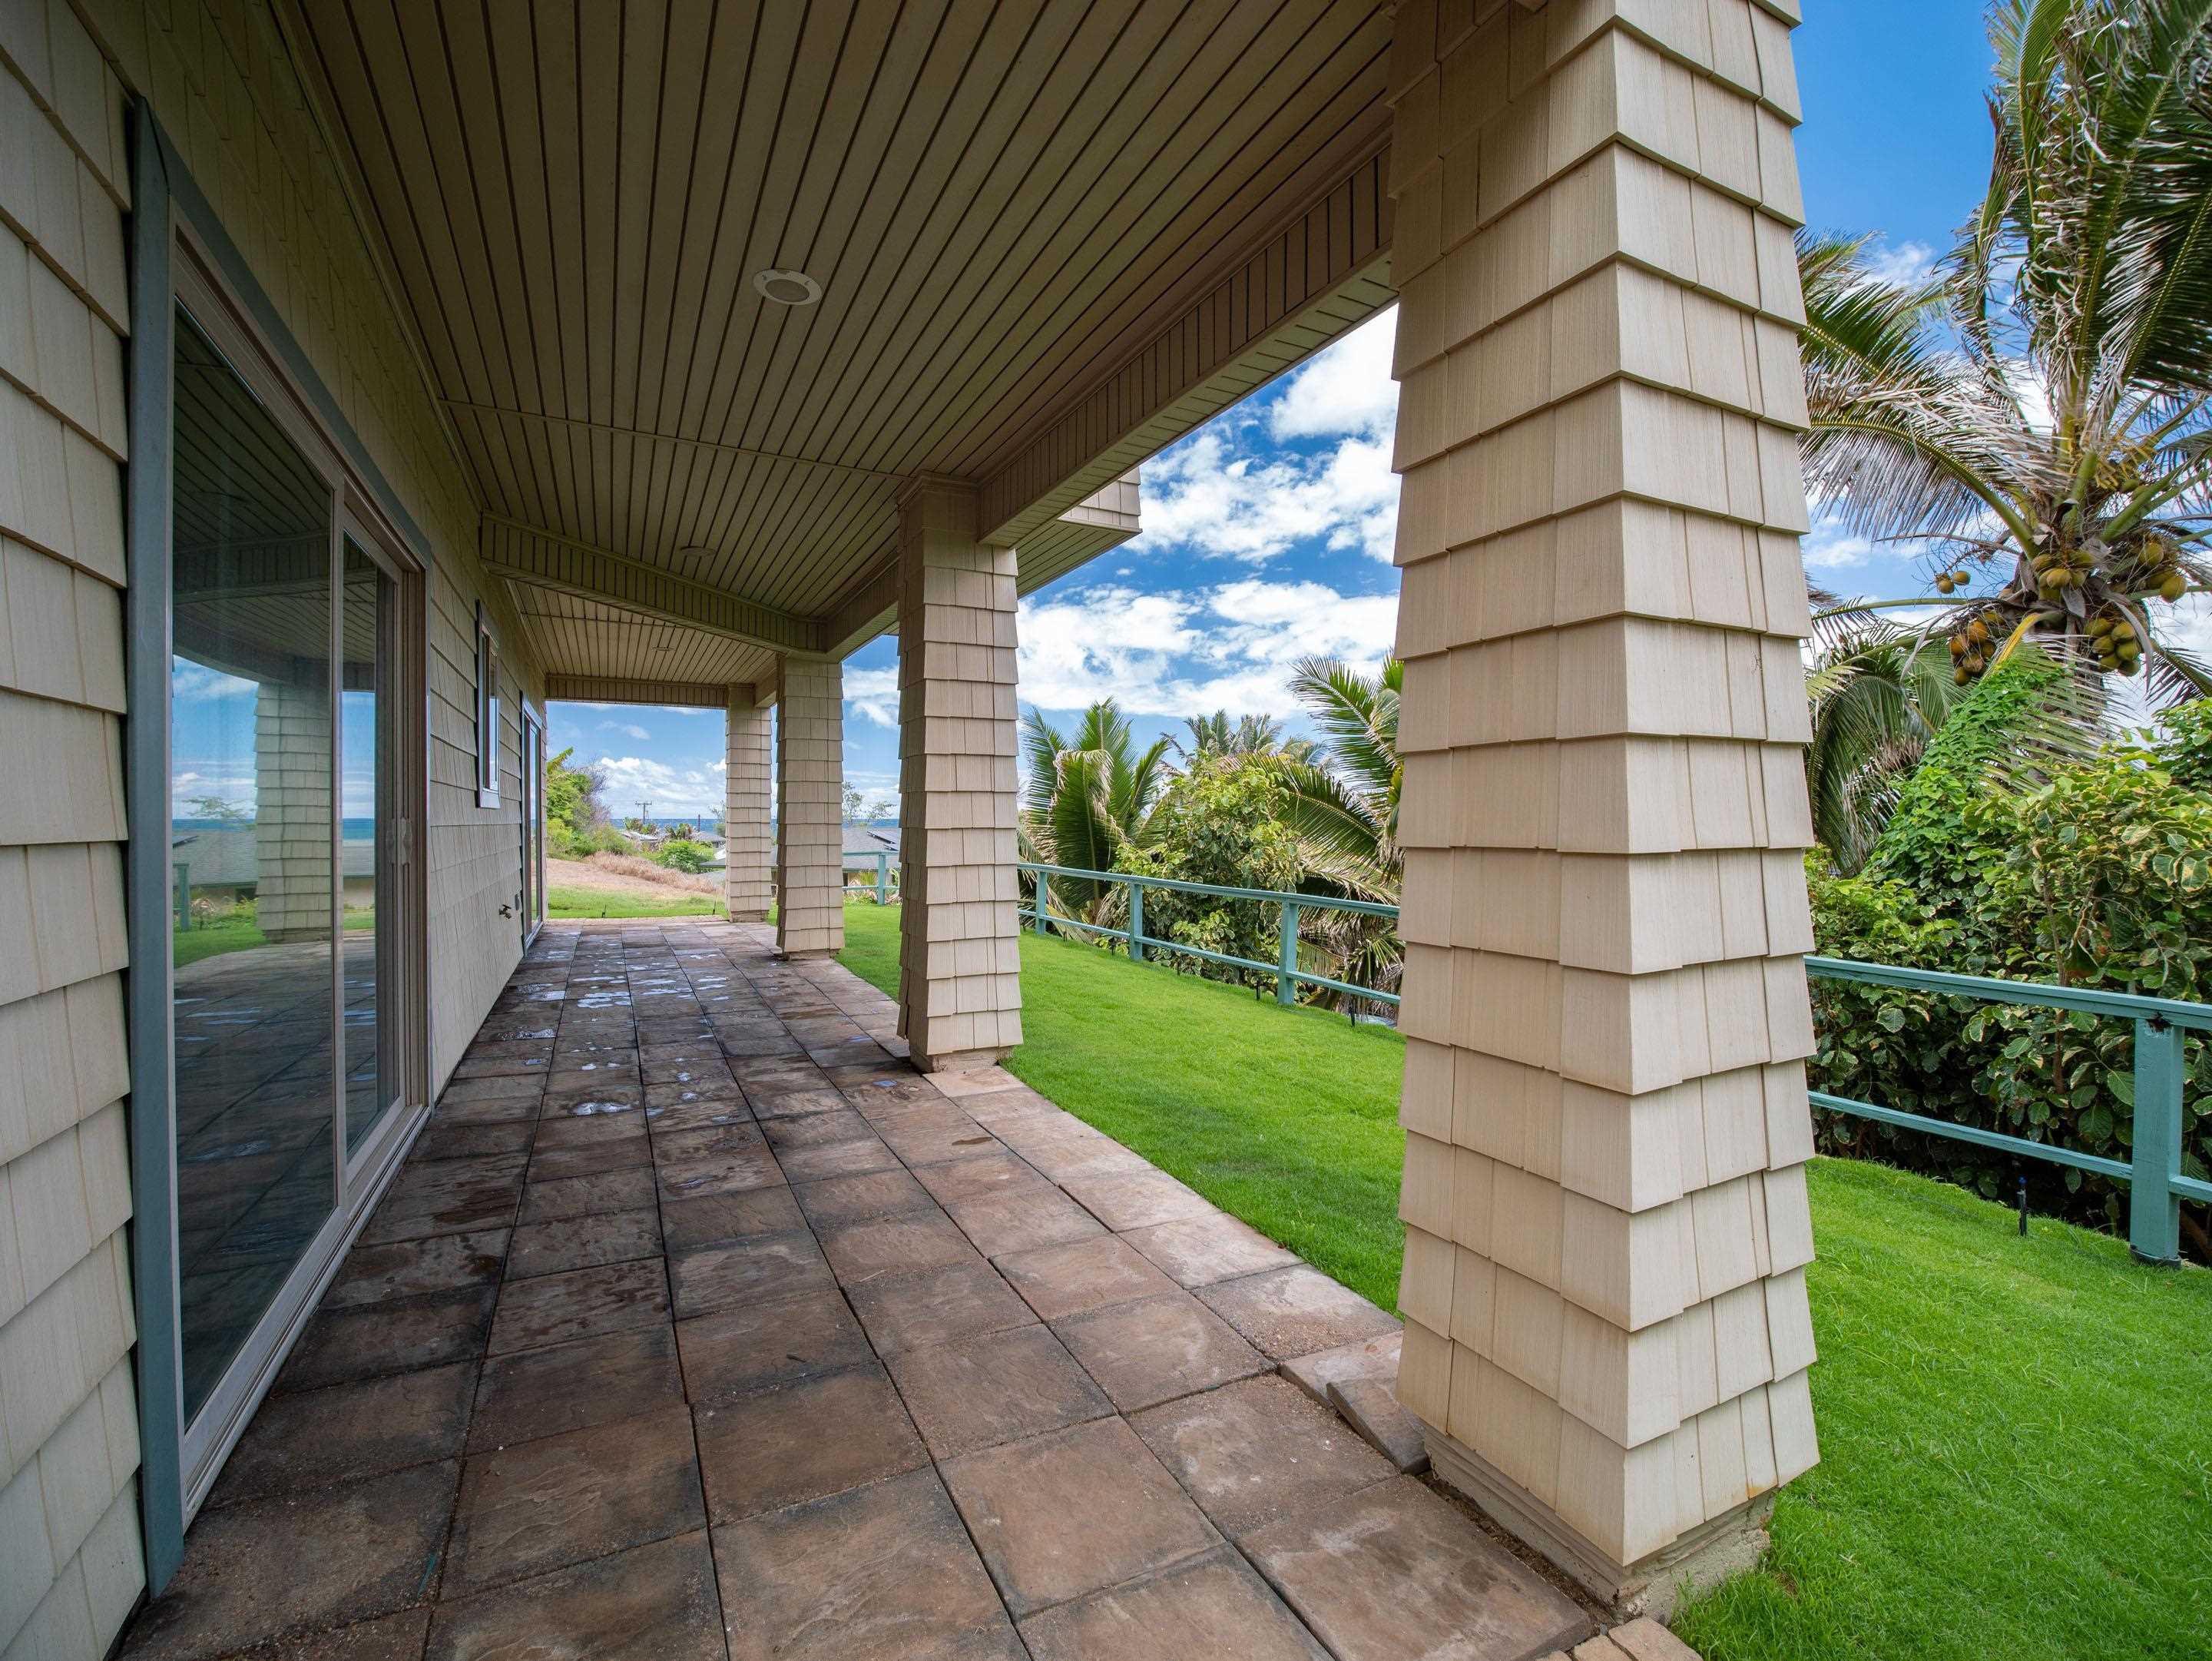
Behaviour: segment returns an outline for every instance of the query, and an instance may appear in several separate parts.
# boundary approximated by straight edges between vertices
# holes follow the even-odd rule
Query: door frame
[[[349,539],[392,578],[398,612],[394,631],[400,654],[392,676],[392,732],[402,739],[392,748],[393,799],[400,809],[388,837],[379,841],[379,857],[390,866],[392,893],[399,904],[400,938],[391,955],[396,986],[378,988],[380,1024],[389,1015],[398,1023],[398,1090],[396,1111],[387,1104],[374,1131],[356,1152],[347,1150],[343,1103],[338,1117],[342,1180],[349,1189],[390,1160],[393,1139],[412,1140],[407,1123],[410,1105],[428,1100],[426,857],[428,660],[427,575],[394,542],[356,487],[348,481],[338,515],[337,575],[343,575],[343,549]],[[337,977],[335,1054],[344,1051],[343,809],[339,798],[343,757],[342,687],[334,687],[333,751],[334,931]],[[340,604],[333,606],[333,629],[342,625],[342,582]],[[407,719],[409,711],[423,712],[421,723]],[[385,928],[380,916],[375,931],[380,942]]]
[[[547,911],[545,817],[546,732],[544,718],[519,691],[518,704],[521,719],[521,798],[519,812],[522,889],[518,897],[518,909],[522,919],[521,944],[526,952],[534,941],[545,920]]]
[[[134,1208],[131,1238],[141,1457],[139,1489],[149,1596],[160,1594],[181,1562],[184,1532],[428,1114],[429,1037],[427,880],[430,545],[359,439],[143,98],[129,111],[132,192],[127,402],[133,447],[126,479],[126,701],[123,760],[128,831],[125,867],[131,966],[126,977],[126,1023],[132,1071],[129,1144]],[[331,575],[337,581],[347,527],[399,578],[399,798],[405,808],[394,852],[406,873],[401,963],[401,1102],[350,1159],[344,1153],[341,1045],[333,1051],[333,1208],[192,1421],[185,1422],[179,1289],[170,891],[174,313],[180,301],[331,489]],[[333,982],[342,984],[342,810],[336,790],[340,721],[332,720]],[[334,1037],[342,1037],[343,1002],[334,1008]],[[340,606],[333,590],[333,650]]]

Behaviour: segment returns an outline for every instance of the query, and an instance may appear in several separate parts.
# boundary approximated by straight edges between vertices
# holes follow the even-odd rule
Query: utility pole
[[[640,810],[639,817],[641,823],[649,828],[651,821],[649,810],[650,806],[649,800],[641,800],[638,804]]]

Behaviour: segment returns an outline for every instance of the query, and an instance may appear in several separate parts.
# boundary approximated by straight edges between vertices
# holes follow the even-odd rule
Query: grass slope
[[[196,923],[190,928],[173,931],[173,965],[179,969],[210,958],[264,946],[268,940],[252,917],[236,914]]]
[[[1808,1281],[1822,1360],[1812,1375],[1824,1462],[1780,1495],[1769,1562],[1685,1611],[1677,1629],[1711,1661],[1961,1661],[2204,1657],[2212,1646],[2212,1409],[2205,1388],[2212,1339],[2212,1273],[2139,1269],[2120,1241],[2041,1220],[2021,1240],[2009,1212],[1946,1184],[1873,1165],[1820,1159],[1809,1174],[1819,1256]],[[1381,1304],[1394,1305],[1401,1232],[1395,1216],[1401,1145],[1395,1121],[1401,1043],[1392,1035],[1108,956],[1079,945],[1023,937],[1025,1044],[1007,1064],[1025,1080]],[[897,910],[848,905],[846,964],[880,987],[896,990]]]
[[[721,915],[722,906],[711,894],[684,894],[672,890],[665,899],[549,885],[547,914],[550,919],[628,918]]]
[[[2121,1241],[2052,1221],[2034,1220],[2023,1241],[2012,1213],[1957,1188],[1879,1165],[1820,1159],[1810,1171],[1817,1258],[1808,1280],[1821,1360],[1811,1376],[1824,1462],[1780,1496],[1769,1562],[1688,1610],[1677,1629],[1711,1661],[1818,1657],[1865,1661],[2175,1658],[2212,1655],[2212,1403],[2206,1387],[2212,1343],[2212,1273],[2136,1267]]]
[[[1385,1308],[1395,1308],[1403,1231],[1395,1213],[1403,1143],[1395,1115],[1404,1042],[1392,1031],[1256,1000],[1251,993],[1152,965],[1133,965],[1069,940],[1023,935],[1024,1043],[1006,1063],[1016,1075]],[[848,904],[846,965],[881,988],[896,994],[898,908]]]

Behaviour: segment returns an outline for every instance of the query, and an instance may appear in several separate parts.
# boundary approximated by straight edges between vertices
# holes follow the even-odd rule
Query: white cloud
[[[888,729],[897,727],[897,672],[896,666],[854,670],[848,668],[843,676],[843,701],[868,720]]]
[[[2008,383],[2019,403],[2022,417],[2033,430],[2047,434],[2053,429],[2054,421],[2047,380],[2035,365],[2023,356],[2003,359],[2003,368]]]
[[[1146,552],[1179,550],[1260,564],[1283,556],[1302,543],[1316,540],[1330,550],[1356,550],[1387,564],[1392,557],[1399,490],[1389,436],[1346,438],[1331,452],[1310,457],[1291,451],[1264,457],[1230,445],[1251,429],[1216,423],[1184,441],[1147,465],[1143,478],[1143,533],[1131,546]]]
[[[179,700],[214,700],[250,696],[258,691],[257,681],[231,675],[204,666],[173,659],[172,675],[172,696]]]
[[[1915,240],[1899,244],[1878,243],[1870,247],[1866,257],[1868,267],[1875,276],[1887,283],[1908,285],[1922,283],[1931,275],[1937,258],[1935,249]]]
[[[680,768],[647,758],[601,755],[591,764],[602,770],[606,785],[602,795],[611,812],[619,818],[635,812],[640,800],[650,801],[656,818],[718,808],[726,795],[722,776],[710,767]]]
[[[1393,555],[1399,487],[1391,463],[1398,392],[1390,374],[1395,309],[1328,346],[1293,373],[1277,392],[1220,417],[1146,465],[1143,479],[1143,533],[1128,547],[1137,552],[1177,551],[1261,564],[1312,541],[1336,551],[1358,551],[1386,563]],[[1296,441],[1335,440],[1318,449]]]
[[[1814,524],[1811,532],[1802,541],[1803,561],[1808,569],[1828,570],[1850,569],[1865,565],[1875,555],[1875,546],[1869,538],[1846,531],[1838,520],[1824,518]]]
[[[627,723],[611,721],[603,721],[598,724],[598,730],[613,731],[637,741],[648,741],[652,735],[646,728],[633,723]]]
[[[204,818],[204,805],[211,799],[250,817],[257,811],[258,780],[252,771],[230,772],[217,770],[226,765],[236,765],[234,757],[221,761],[205,761],[182,768],[171,779],[171,803],[173,817],[181,819]]]
[[[1339,655],[1370,672],[1393,648],[1397,602],[1395,594],[1349,595],[1321,582],[1247,579],[1207,589],[1145,595],[1113,585],[1080,589],[1048,602],[1024,602],[1019,624],[1018,688],[1022,702],[1052,711],[1074,710],[1110,696],[1132,715],[1175,717],[1214,709],[1290,715],[1297,709],[1287,687],[1291,663],[1306,654]]]
[[[1268,412],[1270,431],[1277,440],[1355,434],[1370,438],[1388,438],[1394,430],[1398,402],[1397,387],[1391,373],[1396,313],[1393,306],[1322,350],[1293,372]]]

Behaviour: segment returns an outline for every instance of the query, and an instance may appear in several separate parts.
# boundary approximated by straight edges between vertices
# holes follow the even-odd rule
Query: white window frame
[[[501,703],[498,695],[498,653],[483,600],[476,605],[475,714],[477,758],[476,793],[478,807],[497,807],[500,803],[499,745]]]

